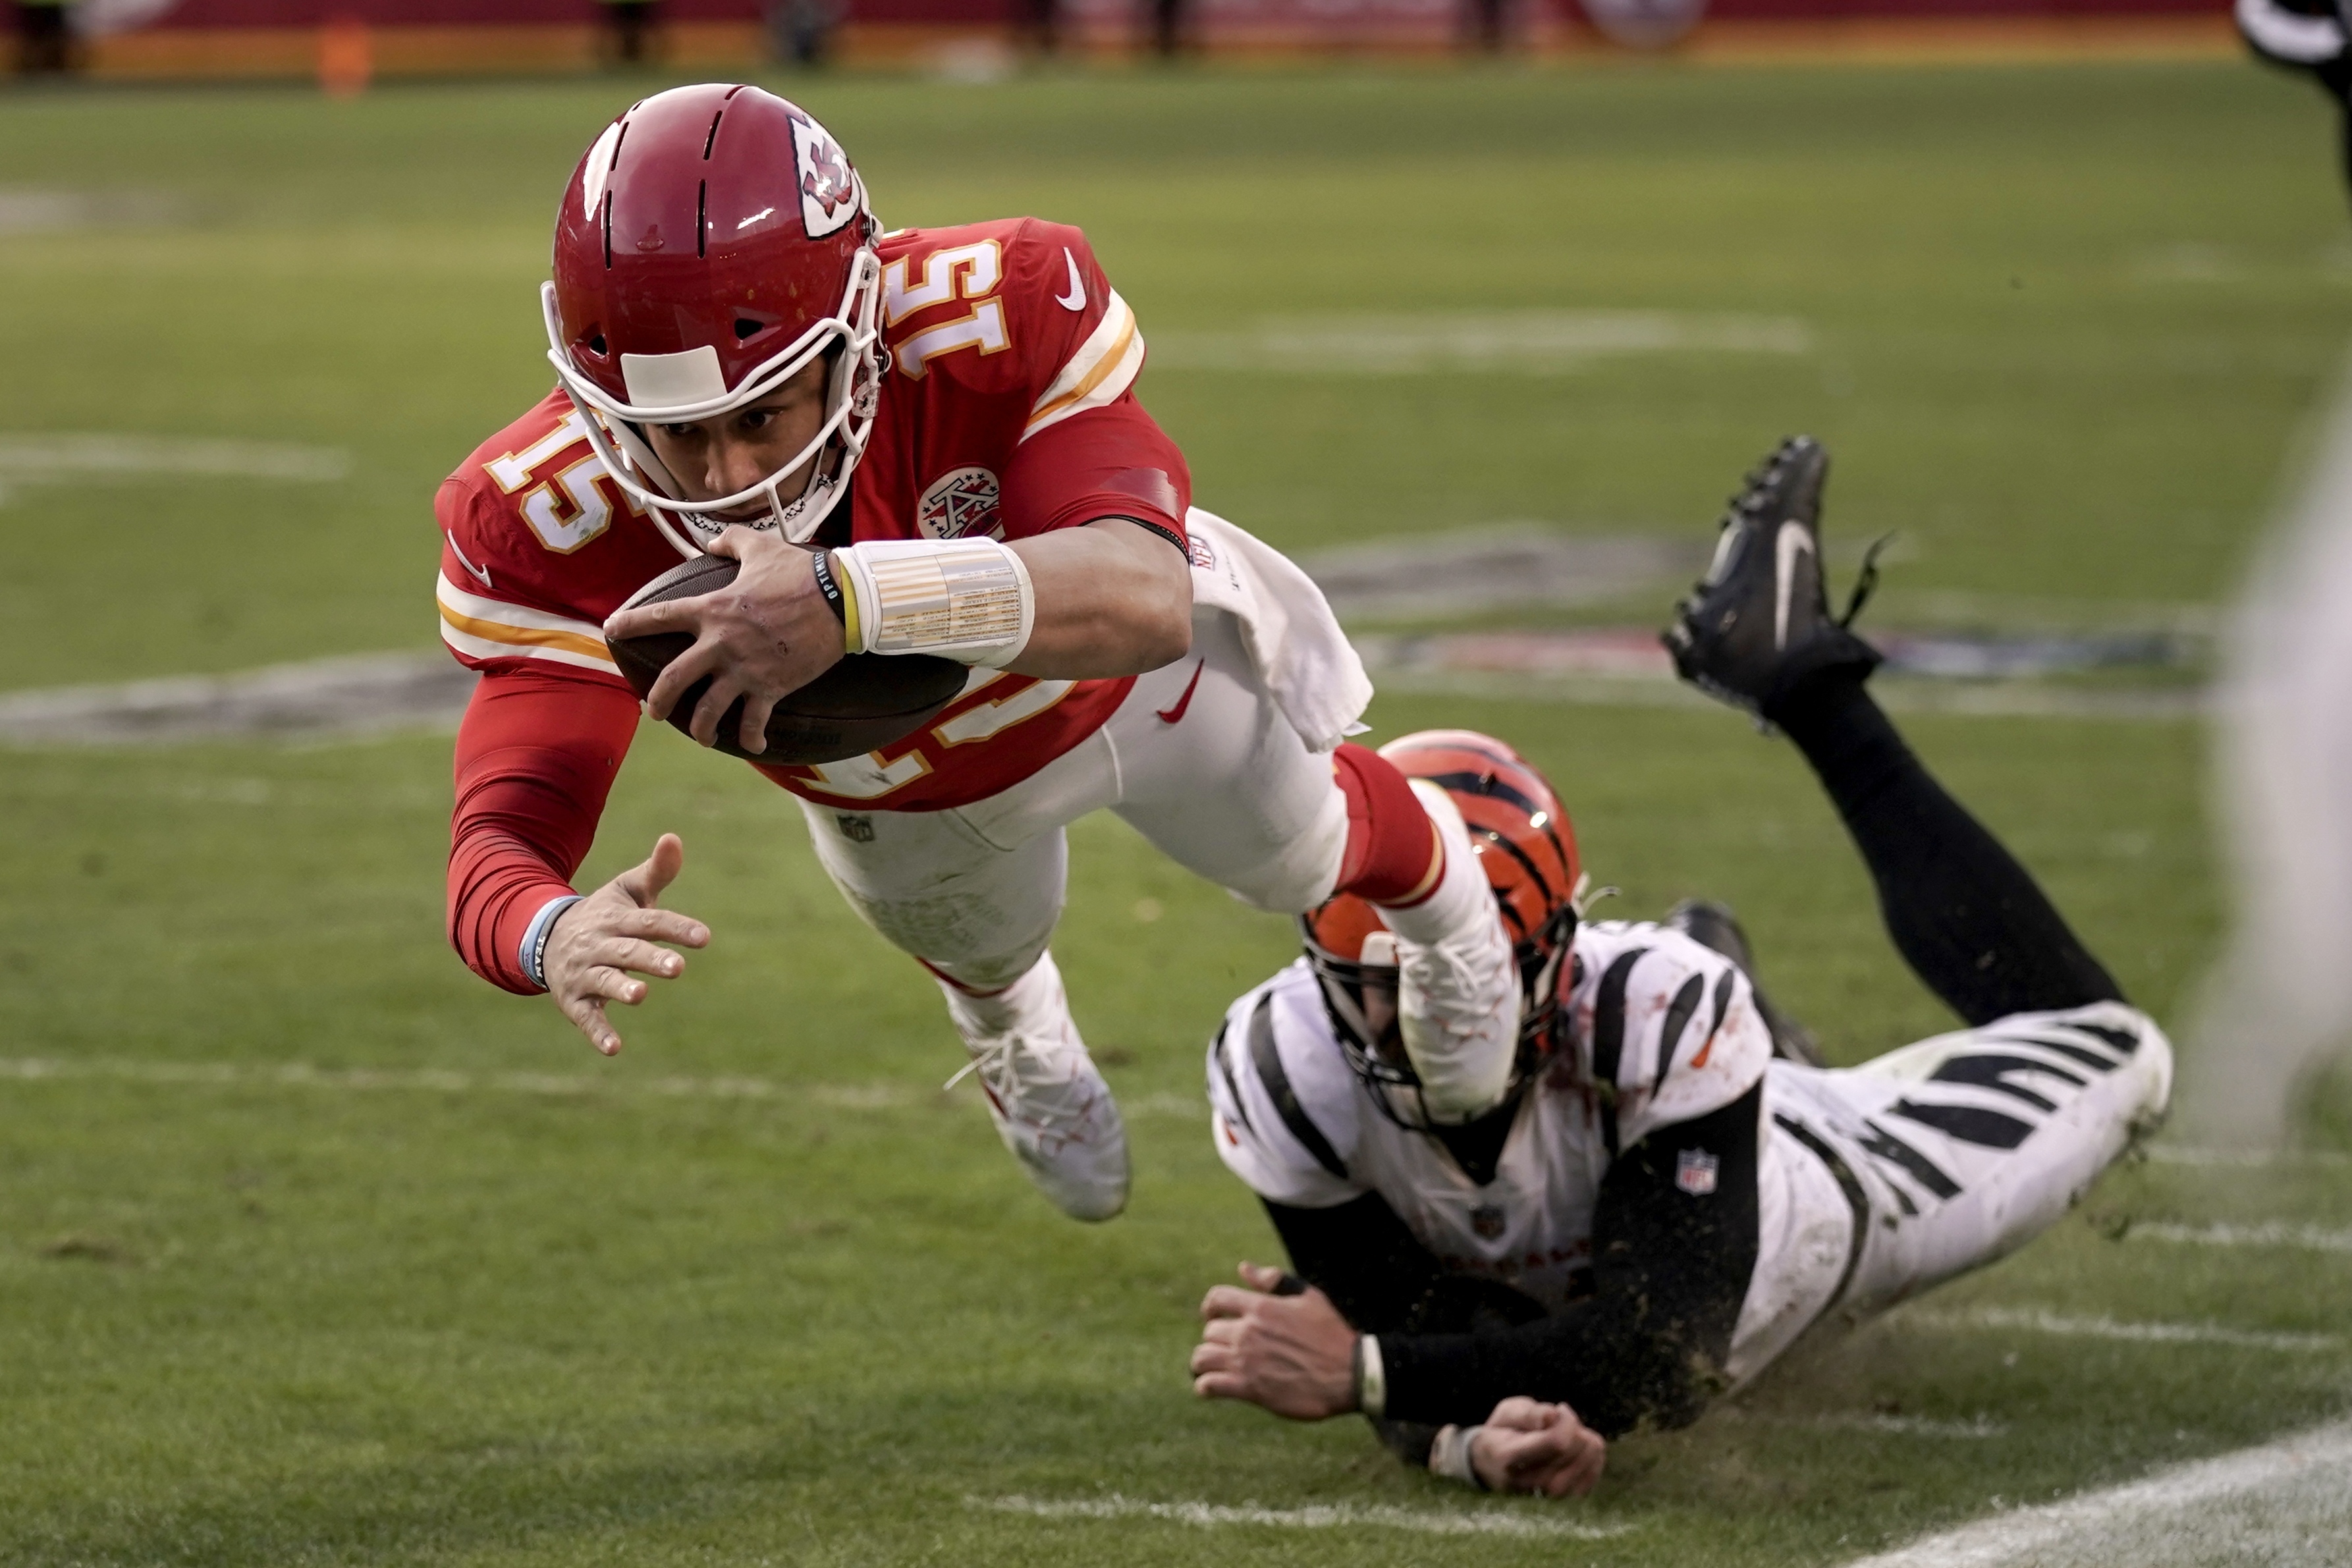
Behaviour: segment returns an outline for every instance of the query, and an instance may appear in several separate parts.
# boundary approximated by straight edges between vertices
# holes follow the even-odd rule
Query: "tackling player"
[[[1826,456],[1803,438],[1783,444],[1734,502],[1709,572],[1666,634],[1683,676],[1785,730],[1821,778],[1874,874],[1890,935],[1914,970],[1969,1026],[1843,1071],[1780,1059],[1737,929],[1717,906],[1685,907],[1670,924],[1577,922],[1578,857],[1564,812],[1544,779],[1500,742],[1463,731],[1411,735],[1383,748],[1424,790],[1450,793],[1470,822],[1517,956],[1526,1030],[1508,1098],[1488,1116],[1457,1126],[1433,1121],[1394,1033],[1393,941],[1356,899],[1342,896],[1306,918],[1307,956],[1234,1004],[1208,1058],[1217,1152],[1260,1197],[1306,1288],[1256,1264],[1206,1296],[1194,1387],[1306,1420],[1360,1409],[1405,1456],[1480,1487],[1580,1495],[1599,1478],[1604,1440],[1645,1422],[1675,1427],[1758,1373],[1815,1322],[1851,1322],[2009,1252],[2055,1221],[2168,1104],[2170,1046],[2072,934],[2021,865],[1929,776],[1864,689],[1878,655],[1826,611],[1819,559],[1818,508]]]
[[[658,719],[698,677],[714,676],[691,721],[704,744],[739,695],[742,747],[759,752],[772,705],[851,652],[940,654],[971,666],[962,695],[903,742],[845,762],[761,768],[799,800],[820,859],[854,909],[937,977],[1003,1139],[1059,1207],[1097,1220],[1123,1207],[1129,1167],[1118,1113],[1075,1027],[1047,944],[1064,900],[1066,823],[1099,807],[1116,810],[1173,859],[1260,907],[1298,913],[1344,890],[1380,907],[1402,953],[1405,1043],[1442,1117],[1482,1113],[1502,1094],[1517,1026],[1508,956],[1457,812],[1419,800],[1391,765],[1343,741],[1370,696],[1369,682],[1309,579],[1237,528],[1190,507],[1185,460],[1134,397],[1144,340],[1078,230],[1028,218],[885,234],[842,148],[803,110],[755,88],[700,85],[634,105],[594,141],[563,193],[542,308],[559,387],[477,450],[439,490],[441,632],[458,659],[484,674],[458,736],[447,913],[450,938],[472,969],[511,992],[543,993],[605,1054],[620,1049],[605,1005],[642,1000],[647,977],[677,977],[708,927],[655,904],[681,865],[682,844],[664,834],[647,861],[584,897],[571,885],[640,716],[604,639],[681,629],[698,637],[648,695]],[[741,563],[723,592],[614,613],[651,579],[704,550]]]

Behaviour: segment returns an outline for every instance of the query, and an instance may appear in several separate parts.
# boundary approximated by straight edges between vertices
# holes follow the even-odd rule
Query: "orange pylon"
[[[372,79],[373,68],[372,37],[364,19],[346,14],[334,16],[323,24],[319,36],[318,73],[320,89],[329,96],[341,99],[353,98],[364,91]]]

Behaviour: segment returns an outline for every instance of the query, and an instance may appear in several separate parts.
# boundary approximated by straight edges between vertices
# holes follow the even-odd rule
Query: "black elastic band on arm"
[[[845,627],[846,611],[845,596],[831,569],[828,550],[819,549],[812,553],[813,572],[815,582],[830,611]]]
[[[1160,523],[1123,514],[1108,514],[1102,517],[1088,519],[1088,524],[1115,520],[1134,524],[1167,540],[1183,555],[1189,567],[1191,560],[1191,550],[1187,540],[1176,531]]]

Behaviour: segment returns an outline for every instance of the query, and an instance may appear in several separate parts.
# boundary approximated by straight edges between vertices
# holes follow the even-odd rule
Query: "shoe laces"
[[[1880,579],[1878,559],[1883,549],[1895,538],[1895,531],[1889,531],[1873,541],[1866,550],[1843,612],[1835,619],[1840,629],[1849,630],[1861,611],[1876,591]]]
[[[968,1045],[970,1060],[942,1084],[942,1092],[951,1091],[967,1078],[977,1074],[982,1083],[1001,1099],[1018,1094],[1022,1084],[1013,1056],[1018,1048],[1018,1036],[1009,1033],[986,1038],[979,1046]]]
[[[1496,1015],[1515,1008],[1520,999],[1517,985],[1503,983],[1498,971],[1510,969],[1515,963],[1507,942],[1488,946],[1449,941],[1420,949],[1410,967],[1414,989],[1419,990],[1427,1019],[1450,1040],[1465,1040],[1483,1035]],[[1493,997],[1487,1007],[1475,1016],[1465,1016],[1467,1005],[1483,997]]]
[[[1042,1125],[1056,1119],[1085,1120],[1084,1108],[1055,1107],[1029,1093],[1032,1089],[1052,1086],[1044,1079],[1032,1083],[1021,1071],[1021,1058],[1042,1060],[1043,1052],[1024,1050],[1021,1035],[1010,1032],[986,1038],[977,1045],[967,1044],[971,1059],[942,1085],[942,1092],[950,1091],[968,1077],[977,1077],[1003,1110],[1018,1103],[1024,1118]]]

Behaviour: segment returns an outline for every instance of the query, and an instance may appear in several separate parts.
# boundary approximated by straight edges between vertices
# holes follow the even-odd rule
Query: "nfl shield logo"
[[[1472,1209],[1470,1215],[1471,1225],[1475,1233],[1483,1239],[1494,1239],[1501,1235],[1505,1228],[1505,1214],[1498,1206],[1482,1205]]]
[[[1719,1163],[1717,1157],[1703,1150],[1685,1149],[1678,1153],[1675,1184],[1685,1193],[1695,1197],[1708,1196],[1717,1189]]]

